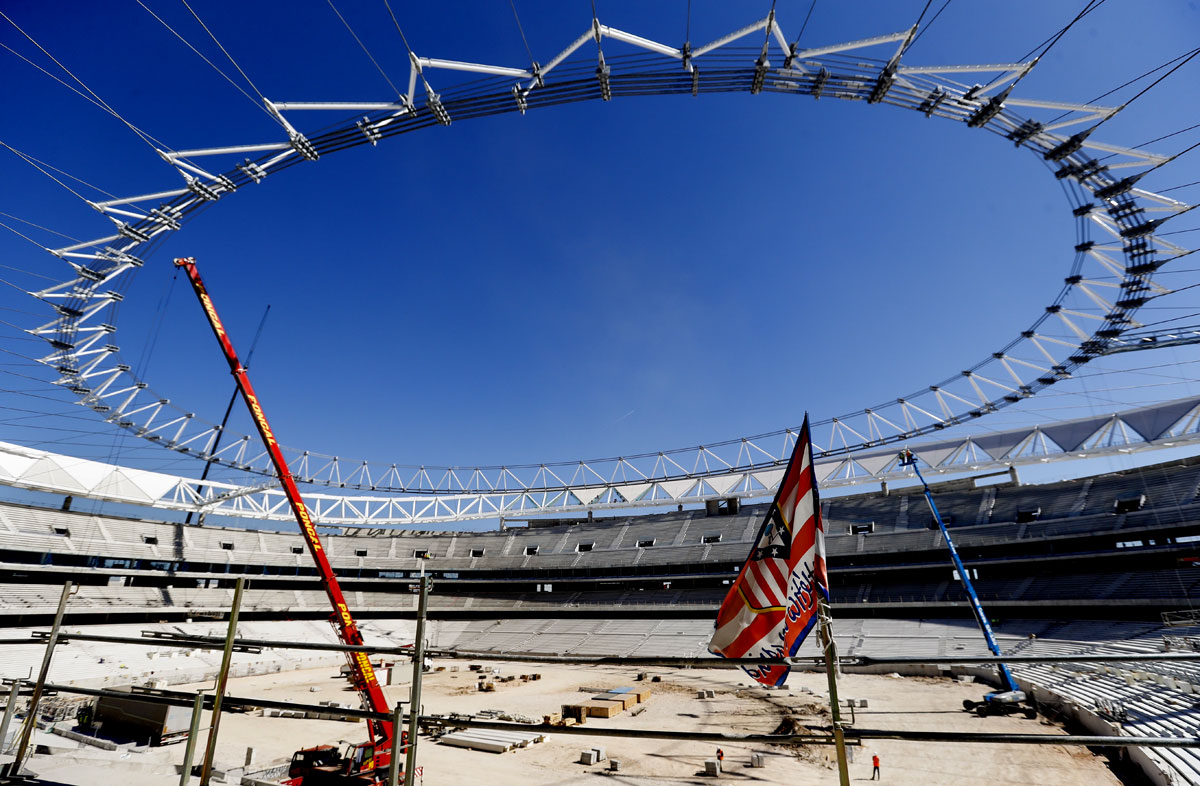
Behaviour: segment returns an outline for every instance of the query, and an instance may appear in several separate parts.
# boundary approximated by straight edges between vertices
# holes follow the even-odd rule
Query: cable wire
[[[236,89],[241,93],[254,105],[274,120],[277,119],[267,110],[264,105],[255,100],[243,87],[238,84],[169,24],[147,6],[140,0],[136,0],[137,3],[194,53],[203,60]]]
[[[404,34],[397,18],[388,0],[383,0],[384,4],[405,47],[411,57],[415,57],[415,54],[408,42]]]
[[[1161,194],[1197,185],[1200,185],[1200,179],[1189,183],[1165,189],[1158,190],[1157,193]]]
[[[1,140],[0,141],[0,146],[9,150],[38,171],[58,184],[63,188],[90,206],[91,201],[52,174],[37,163],[32,158]]]
[[[531,63],[535,62],[531,49],[528,42],[515,5],[515,0],[509,0],[519,31],[530,61]]]
[[[910,42],[909,47],[910,48],[915,45],[928,29],[935,23],[942,13],[953,0],[946,0],[943,4],[930,20],[930,21],[925,27],[920,29],[914,39]],[[925,14],[922,11],[922,16]],[[920,20],[919,18],[918,23],[919,25]]]
[[[1182,60],[1164,74],[1123,103],[1112,112],[1093,125],[1089,131],[1093,131],[1111,119],[1160,83],[1200,54],[1200,46],[1181,56]]]
[[[237,62],[221,43],[204,22],[188,3],[187,0],[179,0],[183,5],[192,15],[226,57],[237,70],[263,102],[264,106],[267,102],[267,99]],[[279,120],[272,115],[272,119]]]
[[[85,100],[118,120],[122,119],[111,108],[92,97],[86,94],[32,60],[3,43],[0,43],[0,47],[6,50]],[[167,147],[164,143],[140,129],[135,129],[162,147]]]
[[[1188,52],[1184,54],[1165,62],[1146,72],[1086,102],[1089,106],[1139,81],[1152,75],[1158,71],[1168,67],[1177,61],[1188,56]],[[1047,125],[1051,125],[1068,116],[1071,111],[1067,111],[1057,116],[1046,123]]]
[[[817,0],[812,0],[803,23],[792,46],[793,50],[797,47],[804,33],[811,18],[817,2]],[[949,1],[947,0],[947,5]]]
[[[77,83],[90,94],[111,114],[131,130],[158,154],[159,150],[149,136],[118,113],[97,94],[72,72],[68,69],[1,10],[0,16],[11,25]]]
[[[348,22],[334,4],[333,0],[327,0],[328,4],[369,59],[398,97],[403,97],[403,95],[390,78]]]
[[[73,242],[80,242],[78,239],[65,234],[34,223],[16,216],[0,211],[0,216],[8,218],[57,236]]]
[[[1107,0],[1090,0],[1087,4],[1072,21],[1056,33],[1018,59],[1018,62],[1024,62],[1041,48],[1038,58],[1042,57],[1077,23],[1105,2]]]

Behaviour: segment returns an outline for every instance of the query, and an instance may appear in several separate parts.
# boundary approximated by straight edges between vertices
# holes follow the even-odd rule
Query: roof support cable
[[[1161,64],[1126,82],[1118,86],[1111,89],[1087,102],[1087,104],[1091,105],[1135,83],[1152,75],[1157,72],[1174,64],[1178,61],[1189,56],[1189,51],[1185,53]],[[1071,112],[1067,111],[1047,121],[1047,125],[1051,125],[1066,117]]]
[[[187,0],[179,0],[192,15],[212,40],[261,100],[264,106],[269,103],[264,95],[232,56],[225,48],[210,29],[188,3]],[[281,119],[272,115],[276,120],[286,127]]]
[[[82,242],[77,238],[73,237],[49,228],[8,213],[0,212],[0,216],[24,224],[28,226],[62,238],[74,243]]]
[[[796,53],[797,55],[799,43],[803,35],[810,20],[816,5],[817,0],[812,0],[805,18],[800,30],[795,39],[790,46],[784,62],[784,69],[791,69]]]
[[[0,228],[3,228],[34,245],[40,249],[46,251],[50,250],[46,246],[20,231],[0,220]],[[0,214],[10,218],[16,218],[5,214]],[[15,220],[22,221],[20,218]],[[20,290],[24,292],[26,290]]]
[[[916,44],[925,31],[929,29],[953,0],[946,0],[943,4],[926,25],[918,31],[916,35],[908,45],[909,48]],[[924,10],[920,16],[924,17]],[[918,26],[921,20],[919,17]]]
[[[0,41],[0,48],[4,49],[63,86],[78,96],[116,119],[121,119],[111,108],[75,87],[22,54]],[[164,148],[166,145],[147,133],[142,131],[145,136]]]
[[[11,25],[25,38],[37,48],[98,102],[100,106],[132,131],[158,154],[159,150],[151,137],[123,117],[80,79],[1,10],[0,16]]]
[[[389,0],[383,0],[384,5],[403,44],[409,56],[411,67],[409,90],[404,99],[411,113],[415,114],[416,110],[413,93],[415,89],[415,80],[419,76],[423,84],[426,94],[426,106],[441,125],[450,125],[451,119],[440,100],[440,96],[434,92],[425,77],[418,58],[408,41],[390,4]]]
[[[250,101],[258,109],[270,115],[264,106],[254,99],[242,86],[238,84],[169,24],[140,0],[135,0],[141,7],[193,52]]]
[[[1200,54],[1200,48],[1196,48],[1181,58],[1177,64],[1093,125],[1064,141],[1044,154],[1045,159],[1049,161],[1058,161],[1079,150],[1082,146],[1084,141],[1097,129],[1129,106],[1136,100],[1163,81]]]
[[[89,200],[73,188],[57,177],[37,162],[32,157],[13,147],[0,139],[0,146],[8,150],[47,177],[91,207],[95,207],[94,203]]]
[[[1086,6],[1065,26],[1052,36],[1036,46],[1020,58],[1017,62],[1024,62],[1040,50],[1036,57],[1041,58],[1077,23],[1105,2],[1107,0],[1089,0]]]
[[[1159,194],[1165,193],[1190,187],[1200,185],[1200,180],[1199,180],[1177,186],[1165,189],[1158,190]]]
[[[380,74],[396,94],[397,96],[402,97],[403,95],[397,87],[342,14],[334,4],[333,0],[327,0],[328,4],[333,11]]]
[[[515,5],[515,0],[510,0],[510,3],[518,29],[529,59],[532,65],[531,71],[539,87],[544,86],[540,72],[540,66],[534,58]]]

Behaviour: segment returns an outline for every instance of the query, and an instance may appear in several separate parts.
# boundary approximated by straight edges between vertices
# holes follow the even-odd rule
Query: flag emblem
[[[775,498],[765,517],[755,544],[719,610],[709,651],[726,658],[753,657],[793,657],[817,621],[819,598],[828,599],[828,582],[825,563],[823,530],[812,458],[808,421],[806,417]],[[785,666],[752,666],[744,668],[751,677],[766,685],[783,685],[790,670]]]

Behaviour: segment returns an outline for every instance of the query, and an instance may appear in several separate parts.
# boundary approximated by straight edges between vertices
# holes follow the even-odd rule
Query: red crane
[[[185,271],[224,354],[236,383],[274,466],[281,485],[318,571],[322,585],[334,610],[330,620],[341,642],[348,645],[361,645],[365,642],[350,611],[308,511],[248,377],[225,330],[193,258],[176,258],[173,263]],[[356,781],[367,775],[369,783],[375,780],[374,771],[386,769],[390,762],[394,730],[391,721],[369,720],[369,742],[357,745],[346,755],[338,758],[338,763],[330,765],[330,748],[323,746],[296,753],[293,769],[306,770],[323,764],[321,782],[329,775],[357,776]],[[351,683],[360,694],[364,708],[387,715],[391,712],[368,656],[362,652],[347,652]]]

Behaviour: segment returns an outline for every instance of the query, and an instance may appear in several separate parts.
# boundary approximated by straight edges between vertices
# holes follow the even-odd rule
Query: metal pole
[[[398,786],[400,769],[400,756],[402,751],[401,744],[402,734],[397,731],[401,728],[403,721],[403,705],[397,704],[393,711],[392,725],[393,731],[388,777],[388,786]]]
[[[190,728],[184,754],[183,767],[180,779],[179,786],[189,786],[192,771],[192,762],[196,745],[196,739],[199,733],[202,713],[204,696],[203,691],[197,691],[192,711]]]
[[[577,664],[599,666],[676,667],[725,669],[753,665],[817,666],[824,663],[823,657],[783,658],[720,658],[711,656],[678,658],[632,657],[579,657],[524,654],[519,655],[487,651],[426,649],[425,654],[439,658]],[[1147,662],[1200,662],[1200,652],[1112,653],[1097,654],[984,656],[977,655],[892,657],[854,656],[839,659],[842,668],[883,665],[972,665],[996,663]],[[61,644],[70,641],[93,641],[146,646],[217,650],[224,648],[223,639],[179,636],[128,637],[60,632],[58,639]],[[412,655],[407,647],[331,644],[293,641],[236,638],[235,648],[270,648],[378,654]],[[42,642],[44,638],[0,638],[0,645],[27,645]]]
[[[934,741],[1035,744],[1098,747],[1166,747],[1200,749],[1200,737],[1086,736],[1051,734],[997,734],[965,732],[884,730],[856,727],[846,732],[847,745],[852,745],[863,740],[881,739],[929,742]],[[496,721],[455,719],[450,724],[464,727],[561,735],[738,743],[752,745],[833,745],[833,734],[784,734],[689,732],[648,729],[578,726],[563,727],[546,724],[524,724]],[[332,709],[324,706],[269,701],[259,698],[230,696],[225,704],[249,710],[274,707],[320,712]],[[129,698],[128,692],[47,683],[47,690],[80,695]],[[394,716],[391,710],[386,713],[344,709],[331,713],[354,719],[370,718],[391,722]],[[139,695],[140,700],[186,707],[193,699],[188,693],[165,699],[149,693]],[[446,723],[446,717],[424,716],[420,720],[429,724]]]
[[[423,671],[424,649],[424,638],[429,582],[429,578],[422,571],[416,632],[413,650],[413,674],[410,696],[409,735],[404,776],[404,786],[413,786],[415,774],[418,725],[418,719],[421,709],[421,690]]]
[[[829,692],[829,701],[840,782],[841,786],[849,786],[849,778],[845,740],[841,719],[836,677],[836,648],[827,601],[823,598],[818,598],[818,607],[821,644],[825,655],[826,669]]]
[[[10,725],[15,712],[17,702],[19,697],[20,681],[14,680],[0,726],[0,754],[5,753],[10,747],[5,742]]]
[[[245,578],[240,576],[237,580],[221,667],[218,677],[205,754],[201,773],[200,786],[208,786],[211,776],[220,719],[222,698],[226,689],[243,591],[245,586]]]
[[[37,709],[48,675],[61,624],[73,586],[72,582],[66,581],[64,585],[50,634],[48,638],[41,668],[30,701],[14,761],[9,764],[8,775],[15,776],[19,774],[27,751],[32,734],[37,725]]]

